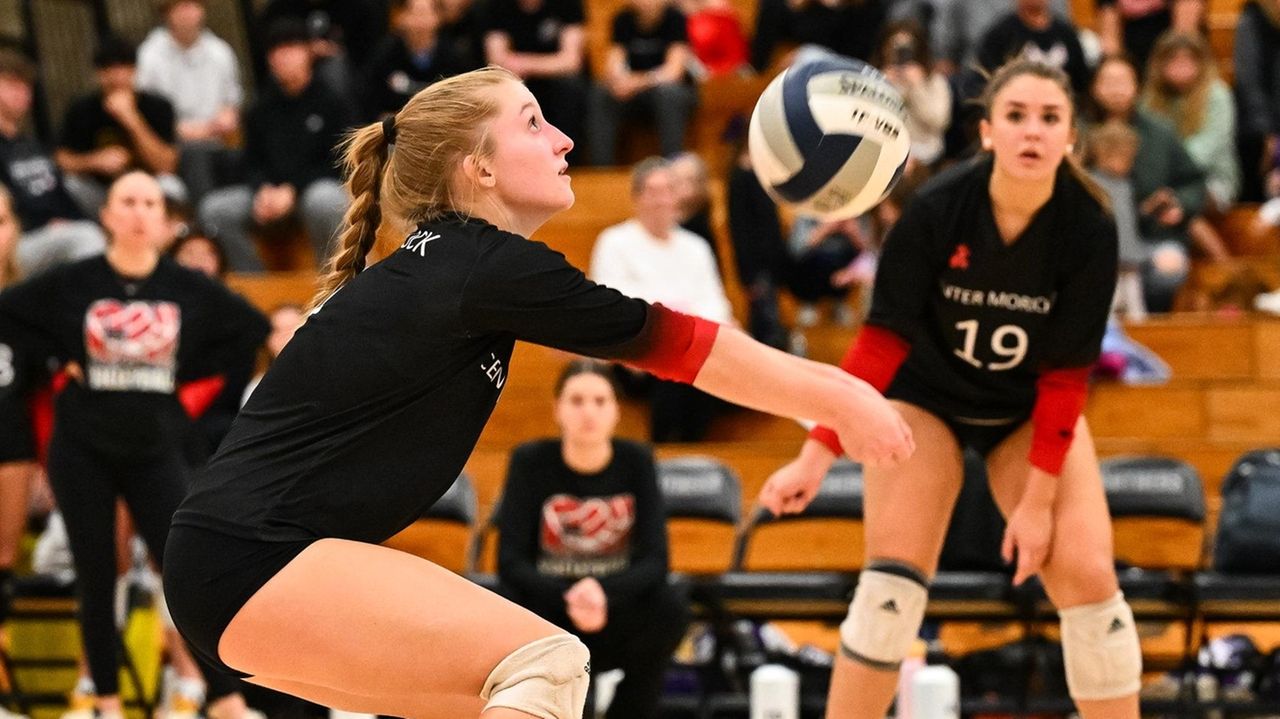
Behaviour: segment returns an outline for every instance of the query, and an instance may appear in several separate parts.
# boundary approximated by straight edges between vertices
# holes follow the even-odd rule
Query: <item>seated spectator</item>
[[[579,359],[565,369],[557,382],[555,416],[562,437],[526,443],[513,450],[501,501],[498,575],[505,595],[549,621],[577,635],[590,649],[593,675],[620,667],[625,675],[616,690],[606,716],[610,719],[657,717],[665,669],[691,618],[687,598],[670,584],[665,514],[650,447],[613,437],[620,416],[617,397],[605,364]]]
[[[58,264],[85,258],[102,252],[105,248],[105,235],[96,223],[87,220],[66,189],[63,176],[53,159],[37,139],[22,132],[28,122],[32,105],[35,68],[25,57],[8,50],[0,50],[0,182],[9,192],[11,209],[20,222],[21,235],[11,259],[19,275],[32,276]]]
[[[899,21],[886,26],[884,37],[877,51],[874,63],[901,94],[906,104],[906,124],[911,140],[909,160],[906,171],[909,175],[919,166],[929,167],[941,159],[944,149],[944,135],[951,122],[952,96],[950,86],[945,76],[932,70],[933,62],[923,29],[913,21]]]
[[[176,131],[179,153],[179,173],[187,187],[191,203],[196,203],[218,185],[235,156],[231,148],[237,139],[244,93],[239,76],[239,64],[231,46],[206,27],[206,0],[166,0],[163,8],[164,24],[151,31],[139,48],[136,84],[138,89],[164,97],[173,107],[176,117]]]
[[[334,95],[327,85],[315,79],[312,70],[312,56],[305,27],[286,19],[272,29],[269,40],[268,60],[275,83],[265,89],[246,115],[244,158],[249,184],[214,191],[200,204],[200,224],[221,238],[232,270],[246,273],[264,269],[250,235],[251,228],[261,229],[299,218],[307,231],[317,260],[325,258],[331,237],[340,224],[348,201],[340,180],[333,151],[351,119],[350,103]]]
[[[188,191],[176,175],[179,159],[174,108],[164,97],[135,89],[137,49],[119,37],[109,36],[101,40],[93,59],[98,85],[97,89],[73,101],[66,110],[55,158],[66,176],[67,188],[87,216],[96,216],[105,201],[107,188],[116,179],[131,171],[142,170],[157,177],[166,196],[185,201]]]
[[[180,266],[199,272],[211,279],[220,279],[225,276],[227,268],[225,251],[217,240],[197,228],[190,228],[177,237],[168,252]]]
[[[538,101],[546,120],[575,140],[583,139],[584,121],[588,91],[584,62],[585,38],[583,5],[581,0],[491,0],[488,4],[487,21],[483,29],[485,57],[488,63],[502,66],[520,77]],[[570,163],[576,164],[579,157],[569,156]]]
[[[481,68],[485,63],[484,42],[480,13],[473,0],[438,0],[437,7],[441,20],[441,41],[449,48],[448,53],[457,60],[464,71]]]
[[[670,159],[670,167],[673,175],[679,223],[681,227],[706,240],[718,263],[718,254],[714,235],[711,226],[711,204],[708,170],[701,157],[696,152],[681,152]]]
[[[1156,273],[1147,277],[1144,288],[1147,309],[1153,312],[1171,311],[1176,293],[1189,274],[1188,248],[1190,241],[1187,231],[1188,222],[1203,211],[1206,195],[1203,173],[1187,153],[1172,127],[1138,107],[1138,81],[1135,67],[1124,58],[1108,57],[1101,62],[1095,74],[1090,95],[1098,121],[1119,120],[1135,130],[1140,140],[1131,178],[1139,216],[1139,233],[1146,242],[1167,248],[1166,258],[1176,249],[1180,250],[1181,262],[1176,268],[1171,260]]]
[[[1242,200],[1260,201],[1269,196],[1280,195],[1280,175],[1275,192],[1266,192],[1263,178],[1280,165],[1275,159],[1280,152],[1280,69],[1280,0],[1250,0],[1239,14],[1236,24],[1233,70],[1240,122],[1238,148],[1243,177]]]
[[[389,24],[385,0],[268,0],[258,17],[258,26],[269,30],[281,21],[300,23],[306,28],[308,41],[314,61],[316,75],[339,98],[357,97],[359,93],[354,76],[356,71],[367,63],[371,52],[385,35]],[[266,77],[266,56],[270,49],[269,37],[260,37],[267,45],[257,53],[258,77]]]
[[[365,114],[369,121],[400,110],[410,97],[433,82],[469,69],[464,62],[452,56],[453,46],[442,40],[440,33],[441,22],[436,0],[392,0],[392,33],[381,41],[364,69]]]
[[[686,67],[690,58],[685,17],[667,0],[631,0],[613,18],[611,39],[603,77],[599,86],[593,88],[589,144],[592,164],[610,166],[615,164],[618,135],[623,116],[641,113],[658,131],[662,155],[671,156],[684,150],[686,130],[697,102],[696,91],[686,74]]]
[[[789,265],[785,240],[777,206],[760,183],[752,168],[750,154],[743,142],[727,180],[727,209],[730,238],[739,281],[747,293],[749,303],[747,329],[753,338],[778,349],[787,348],[788,334],[782,323],[778,303],[778,291],[785,281]]]
[[[1068,20],[1053,13],[1048,0],[1014,0],[1014,10],[995,22],[982,37],[977,52],[977,62],[988,72],[993,72],[1010,59],[1022,57],[1039,61],[1065,71],[1071,79],[1074,91],[1078,94],[1083,93],[1088,85],[1088,67],[1076,29]]]
[[[751,62],[757,71],[764,72],[775,66],[774,53],[781,46],[818,45],[842,55],[869,61],[875,49],[876,39],[885,20],[886,13],[884,0],[761,0],[752,43]],[[790,64],[792,58],[790,53],[782,59],[782,66]]]
[[[1240,170],[1234,150],[1236,127],[1236,109],[1230,88],[1220,79],[1211,47],[1202,35],[1169,32],[1157,42],[1152,53],[1142,103],[1143,109],[1173,126],[1191,159],[1205,172],[1209,203],[1216,212],[1225,211],[1237,200],[1240,187]]]
[[[1113,118],[1087,131],[1087,163],[1091,176],[1107,193],[1116,225],[1118,238],[1119,272],[1114,310],[1133,320],[1142,319],[1147,312],[1142,290],[1144,284],[1143,275],[1152,275],[1152,281],[1158,285],[1170,283],[1174,278],[1164,281],[1158,275],[1179,272],[1184,260],[1184,254],[1180,246],[1169,247],[1145,242],[1141,236],[1138,222],[1137,205],[1131,176],[1140,145],[1139,133],[1122,121]]]
[[[933,0],[933,10],[929,36],[936,71],[950,77],[973,67],[977,61],[977,52],[980,40],[992,25],[1007,14],[1010,0]],[[1051,0],[1050,9],[1055,16],[1067,19],[1071,19],[1071,11],[1068,0]]]
[[[262,349],[265,356],[264,366],[269,368],[306,319],[303,308],[296,304],[286,303],[276,307],[269,315],[271,330]],[[266,369],[255,374],[246,386],[240,399],[241,407],[245,404],[265,375]]]
[[[750,71],[750,47],[741,19],[733,4],[727,0],[683,0],[677,5],[687,19],[687,32],[690,51],[693,56],[689,69],[696,79],[700,81],[715,77]]]
[[[668,162],[660,158],[649,158],[637,164],[632,173],[632,197],[636,217],[603,230],[593,249],[589,276],[595,281],[651,303],[660,302],[669,308],[724,324],[733,324],[732,310],[723,288],[715,260],[706,240],[678,226],[673,174]],[[704,437],[717,404],[714,398],[691,386],[654,379],[650,387],[651,411],[651,435],[654,441],[699,441]]]
[[[1206,10],[1206,0],[1097,0],[1096,18],[1102,52],[1106,55],[1126,55],[1134,61],[1136,69],[1143,70],[1147,68],[1150,55],[1159,37],[1171,29],[1181,33],[1200,34]]]
[[[820,320],[818,303],[830,302],[833,320],[840,326],[852,327],[854,318],[852,312],[846,301],[850,291],[849,285],[837,285],[834,280],[837,273],[851,264],[861,253],[865,245],[862,229],[855,218],[831,221],[822,221],[808,216],[797,216],[792,225],[789,244],[791,251],[791,268],[788,278],[788,288],[801,304],[796,313],[796,325],[805,328],[817,325]]]

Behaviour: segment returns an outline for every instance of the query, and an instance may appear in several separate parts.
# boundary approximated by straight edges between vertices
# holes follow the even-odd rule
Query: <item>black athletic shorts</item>
[[[35,460],[37,455],[32,421],[26,397],[17,393],[9,392],[0,392],[0,463]]]
[[[202,528],[185,525],[173,525],[168,536],[163,567],[165,599],[175,624],[194,652],[213,666],[242,678],[252,676],[228,666],[219,658],[218,648],[223,632],[238,612],[256,592],[315,540],[273,542],[245,539]]]
[[[899,375],[884,394],[887,398],[909,403],[933,414],[945,423],[962,449],[971,448],[985,458],[994,449],[1030,419],[1030,408],[1024,413],[1018,413],[1006,418],[991,419],[970,417],[943,406],[936,399],[936,394]]]

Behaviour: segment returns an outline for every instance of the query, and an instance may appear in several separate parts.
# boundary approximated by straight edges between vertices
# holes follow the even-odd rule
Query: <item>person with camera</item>
[[[907,173],[911,174],[919,166],[931,166],[942,157],[944,149],[944,136],[951,122],[952,94],[947,78],[935,70],[925,31],[918,23],[912,20],[892,22],[885,27],[874,61],[902,96],[906,106],[906,126],[910,134],[911,142]]]

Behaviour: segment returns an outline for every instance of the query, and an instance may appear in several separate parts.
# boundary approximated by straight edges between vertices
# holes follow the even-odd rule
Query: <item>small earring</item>
[[[989,152],[992,148],[992,142],[988,139],[984,138],[981,142],[982,149]]]
[[[1066,150],[1067,154],[1072,154],[1074,151],[1074,144],[1069,144],[1066,146]]]

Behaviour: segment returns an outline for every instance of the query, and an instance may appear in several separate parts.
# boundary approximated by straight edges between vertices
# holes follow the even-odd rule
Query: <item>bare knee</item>
[[[1120,591],[1113,560],[1108,552],[1094,551],[1073,556],[1069,554],[1057,556],[1042,570],[1042,579],[1050,599],[1058,610],[1092,604],[1106,601]]]

